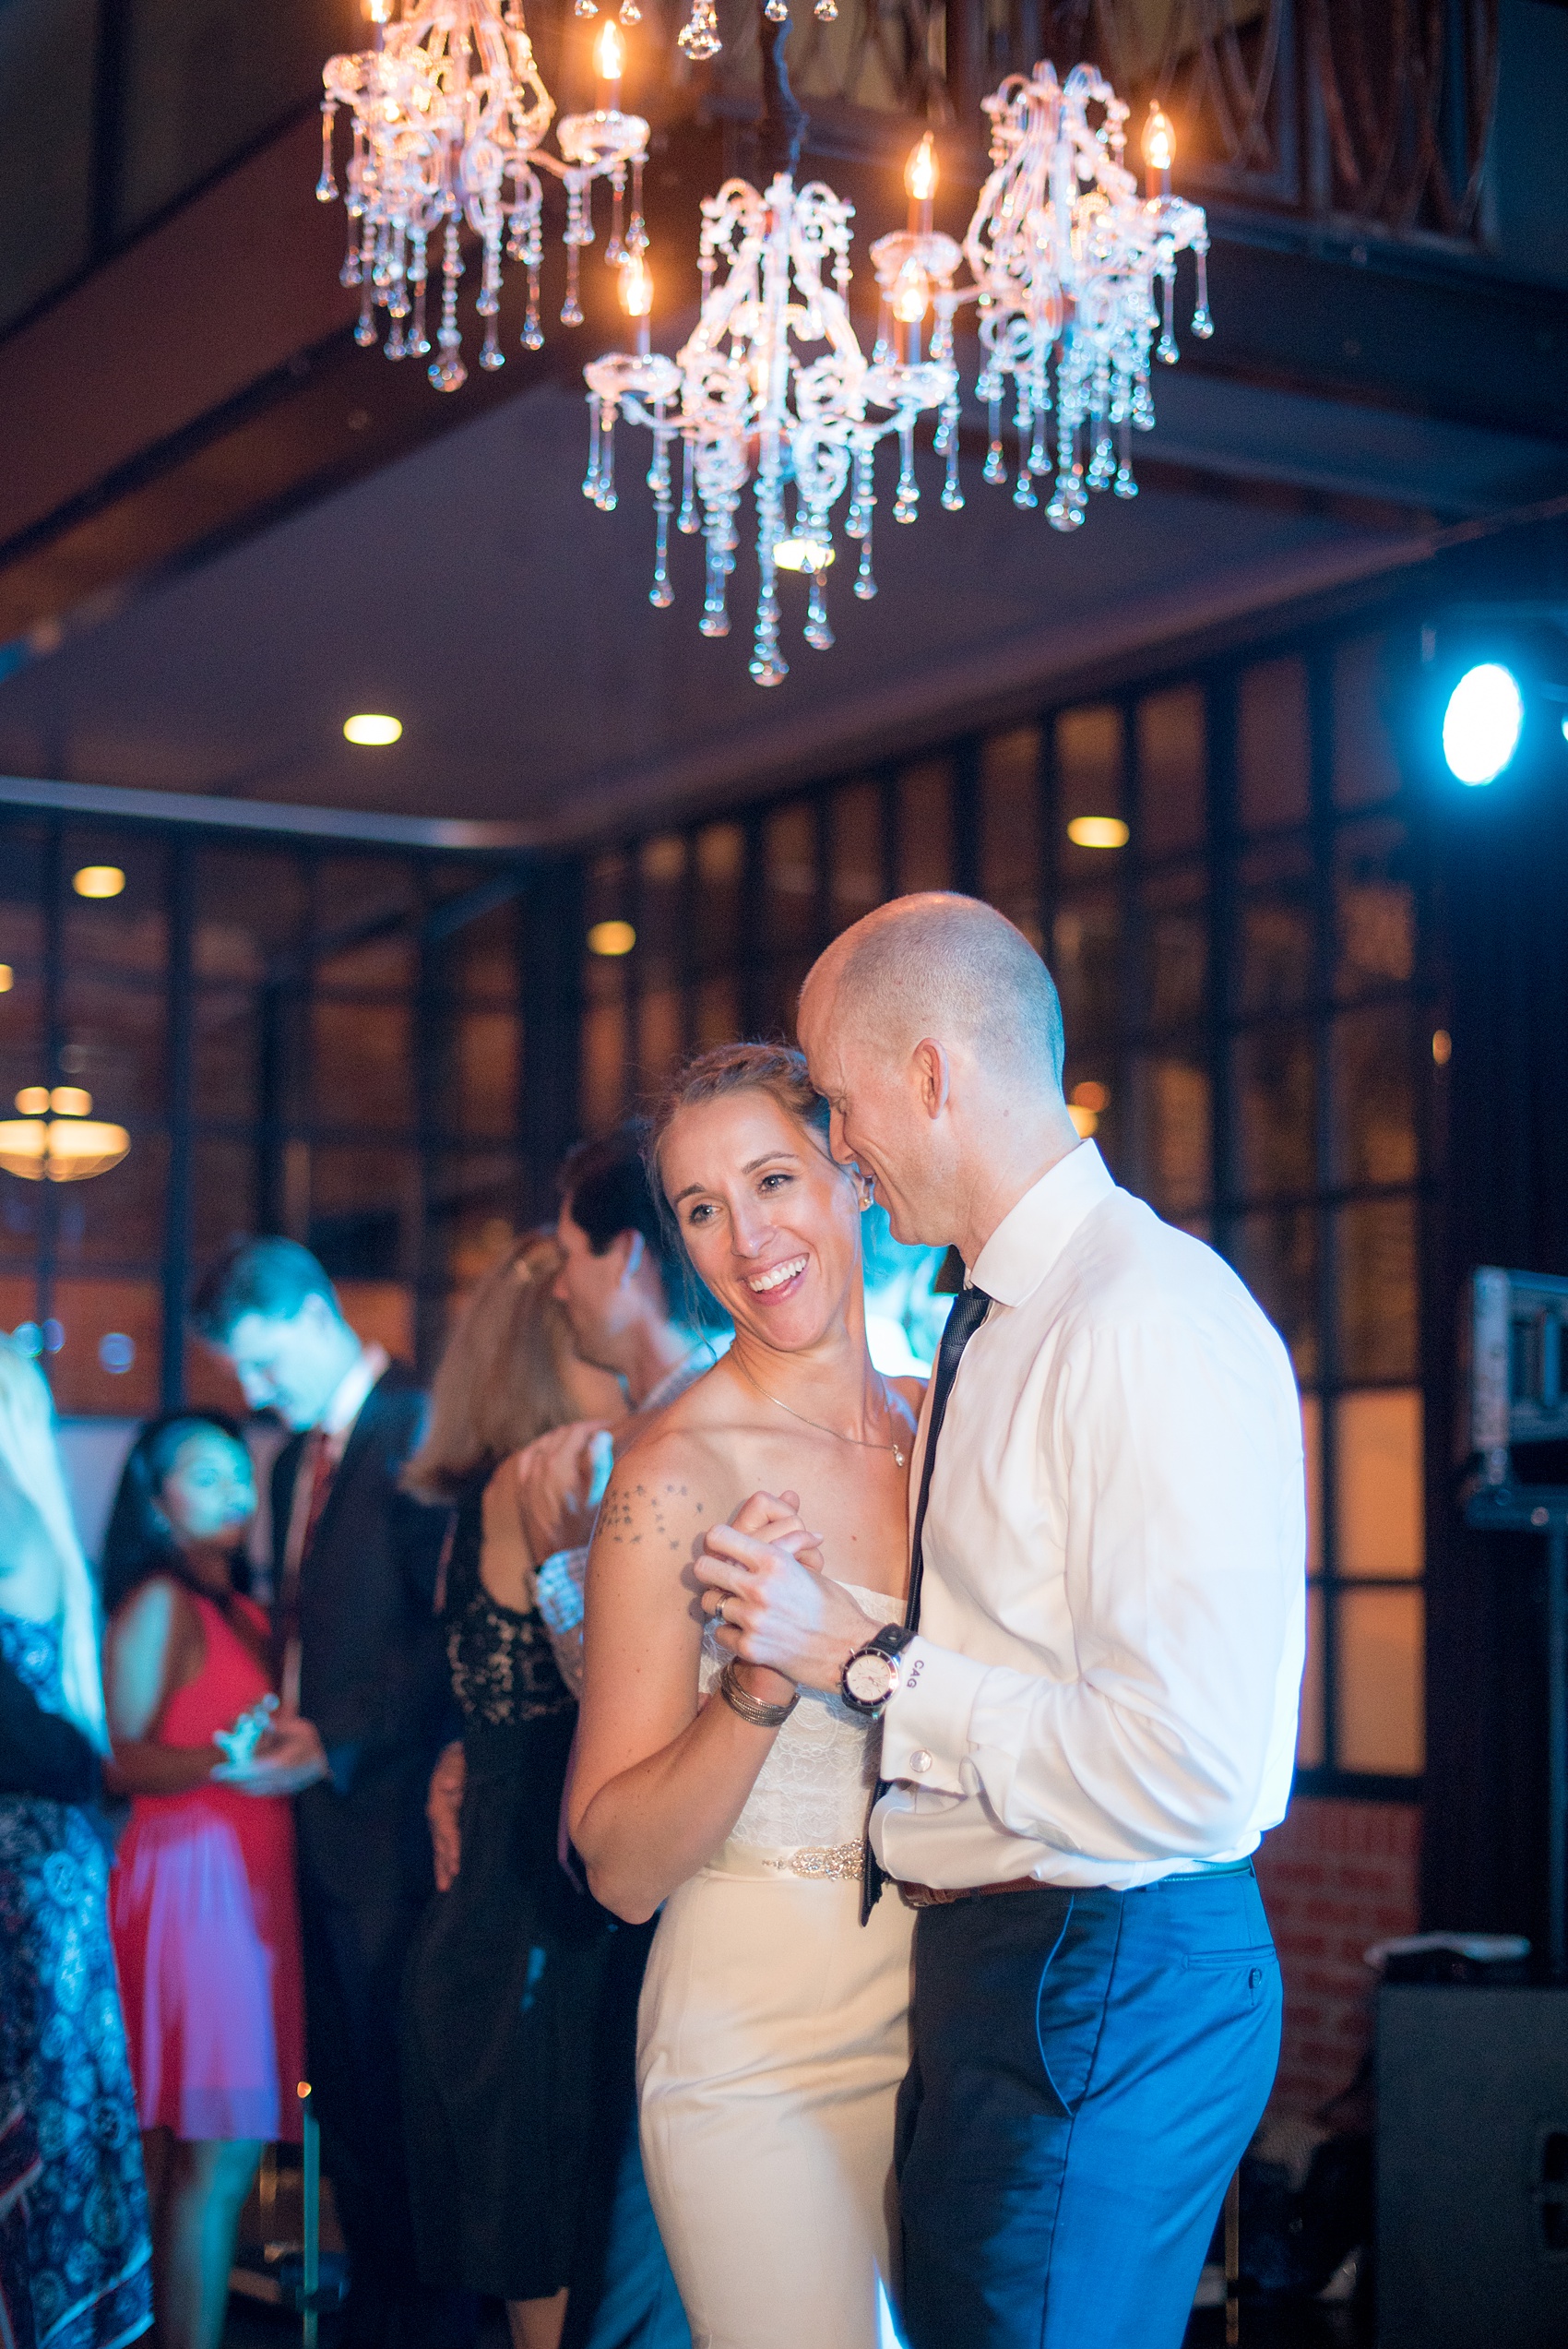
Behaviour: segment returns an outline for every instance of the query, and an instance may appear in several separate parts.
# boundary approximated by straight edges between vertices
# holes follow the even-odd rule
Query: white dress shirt
[[[877,1857],[895,1878],[948,1888],[1020,1879],[1123,1889],[1247,1855],[1284,1813],[1291,1783],[1305,1628],[1304,1477],[1299,1399],[1283,1343],[1236,1275],[1216,1254],[1115,1186],[1096,1148],[1086,1141],[1055,1165],[1008,1213],[979,1256],[971,1278],[995,1301],[962,1354],[937,1449],[924,1528],[921,1628],[885,1713],[881,1772],[893,1783],[873,1818]],[[919,1493],[924,1424],[909,1491]]]

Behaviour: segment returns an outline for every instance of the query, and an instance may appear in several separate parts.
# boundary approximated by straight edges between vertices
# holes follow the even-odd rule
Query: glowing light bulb
[[[930,288],[927,274],[911,256],[902,265],[896,279],[892,303],[894,317],[901,324],[915,325],[923,317],[929,302]]]
[[[1151,108],[1142,137],[1142,151],[1145,161],[1151,172],[1168,175],[1174,165],[1175,136],[1173,125],[1161,108],[1157,105]]]
[[[612,18],[606,20],[595,43],[596,70],[603,85],[618,85],[624,74],[625,54],[624,38],[617,23]]]
[[[927,131],[910,152],[905,170],[906,193],[916,201],[928,203],[933,198],[939,181],[939,172],[932,134]]]
[[[636,354],[645,358],[649,352],[649,314],[651,310],[653,289],[651,274],[640,252],[631,252],[623,262],[620,297],[624,312],[636,325]]]
[[[629,256],[622,269],[621,302],[625,314],[633,319],[646,319],[651,312],[653,288],[651,274],[641,254],[634,253]]]
[[[814,539],[806,534],[793,533],[777,542],[774,558],[778,566],[792,573],[818,573],[826,569],[835,561],[835,550],[830,541]]]

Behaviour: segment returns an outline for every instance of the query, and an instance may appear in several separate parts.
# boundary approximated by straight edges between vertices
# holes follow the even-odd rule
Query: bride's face
[[[859,1206],[853,1177],[830,1159],[818,1135],[794,1119],[766,1091],[747,1090],[679,1112],[665,1134],[660,1154],[661,1179],[695,1268],[742,1330],[783,1352],[812,1345],[842,1319],[860,1280]]]

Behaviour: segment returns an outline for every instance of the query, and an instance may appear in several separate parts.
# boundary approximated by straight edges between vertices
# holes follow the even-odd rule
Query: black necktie
[[[971,1285],[961,1291],[955,1301],[943,1333],[932,1384],[932,1403],[912,1532],[910,1577],[905,1620],[907,1629],[918,1630],[923,1575],[923,1532],[938,1439],[963,1350],[986,1316],[992,1299],[984,1291]],[[868,1810],[862,1861],[861,1924],[865,1924],[881,1893],[884,1874],[872,1848]],[[877,1782],[872,1799],[872,1810],[885,1790],[885,1782]]]
[[[937,1443],[961,1355],[969,1340],[983,1320],[992,1300],[986,1293],[972,1284],[961,1291],[953,1305],[941,1341],[933,1380],[932,1406],[912,1532],[910,1577],[905,1623],[910,1630],[918,1629],[923,1576],[922,1538]]]

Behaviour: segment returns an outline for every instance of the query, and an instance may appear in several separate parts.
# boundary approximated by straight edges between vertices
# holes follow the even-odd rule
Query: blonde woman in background
[[[113,2349],[141,2337],[151,2321],[150,2251],[137,2116],[106,1909],[109,1857],[89,1804],[24,1787],[0,1794],[0,2328],[40,2349]],[[0,1665],[43,1713],[64,1719],[99,1758],[109,1748],[98,1659],[95,1593],[70,1514],[53,1435],[51,1399],[41,1374],[12,1341],[0,1337]]]
[[[461,1808],[457,1835],[437,1833],[437,1886],[410,1957],[405,2010],[405,2096],[414,2212],[422,2281],[505,2298],[517,2349],[557,2349],[572,2295],[572,2339],[592,2341],[620,2148],[632,2120],[634,2015],[646,1940],[622,1931],[573,1880],[558,1858],[558,1821],[577,1706],[559,1674],[535,1599],[532,1557],[521,1523],[514,1456],[546,1430],[575,1421],[617,1422],[626,1408],[618,1380],[579,1359],[552,1291],[562,1256],[552,1236],[525,1236],[479,1287],[454,1331],[434,1385],[430,1428],[403,1481],[420,1497],[457,1507],[442,1604],[454,1698],[463,1715]],[[661,2286],[630,2331],[617,2322],[615,2340],[665,2345],[686,2339],[678,2302],[660,2255]]]

